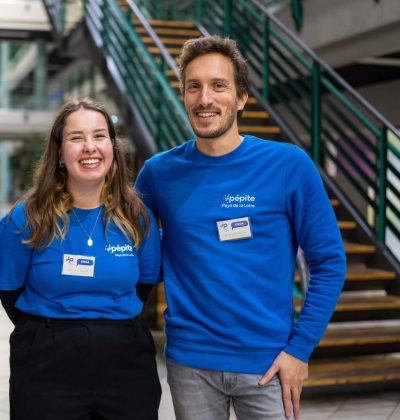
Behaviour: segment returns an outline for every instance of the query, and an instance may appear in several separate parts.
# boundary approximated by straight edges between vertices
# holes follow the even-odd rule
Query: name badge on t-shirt
[[[242,239],[251,238],[252,234],[249,217],[243,217],[241,218],[233,219],[218,221],[217,224],[219,239],[221,241],[225,241]]]
[[[63,257],[62,275],[81,276],[89,277],[93,277],[94,275],[95,257],[91,256],[74,255],[70,254],[64,254]]]

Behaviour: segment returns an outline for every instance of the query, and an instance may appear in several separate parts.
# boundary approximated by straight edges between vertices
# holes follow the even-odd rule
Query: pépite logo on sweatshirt
[[[226,208],[235,208],[252,207],[252,208],[256,207],[255,203],[256,199],[256,197],[249,194],[235,194],[237,195],[229,194],[225,194],[223,197],[223,201],[221,205],[221,207]]]
[[[113,245],[108,244],[105,249],[108,252],[112,254],[117,257],[122,257],[133,256],[133,249],[132,245],[128,244],[120,245],[121,244]]]

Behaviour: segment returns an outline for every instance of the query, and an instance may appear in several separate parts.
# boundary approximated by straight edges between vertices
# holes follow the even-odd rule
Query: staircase
[[[206,31],[233,36],[247,53],[247,58],[253,74],[251,94],[239,124],[240,131],[264,138],[294,142],[308,150],[320,170],[336,214],[346,250],[348,269],[344,289],[325,335],[313,354],[310,363],[310,376],[304,385],[304,392],[312,394],[331,391],[400,385],[400,265],[396,254],[396,245],[391,245],[385,240],[388,232],[396,239],[400,238],[398,201],[400,197],[398,189],[400,175],[395,163],[400,157],[400,133],[364,102],[306,47],[301,44],[255,0],[229,2],[230,10],[224,11],[221,2],[201,1],[203,9],[198,13],[197,22],[146,19],[134,0],[119,0],[120,9],[125,18],[125,24],[118,16],[118,21],[137,45],[142,44],[156,66],[151,65],[166,96],[166,89],[160,80],[161,71],[175,93],[168,101],[167,120],[159,124],[153,124],[163,113],[151,116],[152,108],[148,103],[144,107],[153,123],[151,132],[160,150],[173,146],[175,129],[181,126],[180,120],[174,120],[176,113],[181,119],[183,106],[172,98],[180,99],[176,60],[184,41],[189,38],[199,36]],[[107,26],[101,33],[113,32],[103,46],[104,54],[124,55],[130,44],[110,46],[107,42],[118,36],[118,32]],[[121,63],[120,71],[129,87],[130,68],[138,63],[134,54],[138,48],[129,52]],[[163,324],[162,313],[165,308],[163,285],[157,289],[157,324],[161,328]],[[190,136],[188,130],[175,138],[177,144]],[[302,298],[294,297],[296,311],[301,311]],[[137,72],[142,83],[146,83],[146,69]],[[144,88],[135,85],[131,95],[133,101],[138,99],[133,92]],[[299,272],[294,279],[300,288],[302,280]],[[112,0],[104,0],[116,14]],[[263,39],[269,42],[269,49],[262,43]],[[151,62],[145,53],[145,61]],[[130,25],[132,31],[123,25]]]

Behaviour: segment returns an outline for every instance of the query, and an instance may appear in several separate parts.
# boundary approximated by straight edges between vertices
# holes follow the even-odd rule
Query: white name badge
[[[82,276],[89,277],[93,277],[94,275],[95,257],[89,256],[76,255],[68,254],[64,254],[63,257],[62,275]]]
[[[249,217],[240,218],[220,221],[217,222],[218,233],[220,241],[225,241],[243,239],[252,237],[252,235]]]

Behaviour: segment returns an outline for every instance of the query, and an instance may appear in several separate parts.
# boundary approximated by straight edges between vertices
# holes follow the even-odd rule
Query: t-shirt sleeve
[[[23,243],[23,241],[26,237],[26,231],[20,232],[25,223],[19,223],[18,216],[13,213],[11,217],[5,216],[0,221],[0,289],[5,291],[14,290],[23,287],[30,267],[33,248]],[[16,213],[22,211],[18,208],[13,211]]]
[[[286,175],[286,208],[298,243],[304,252],[307,260],[310,272],[310,280],[303,307],[298,320],[293,330],[292,336],[284,351],[304,361],[308,361],[312,351],[320,340],[332,315],[344,283],[346,268],[346,263],[343,243],[334,212],[317,169],[311,159],[302,151],[296,147],[292,156]]]
[[[146,283],[151,284],[158,283],[160,279],[161,252],[160,245],[160,235],[156,221],[151,211],[147,209],[150,220],[150,229],[149,236],[144,239],[138,251],[139,265],[139,274],[138,283]]]

